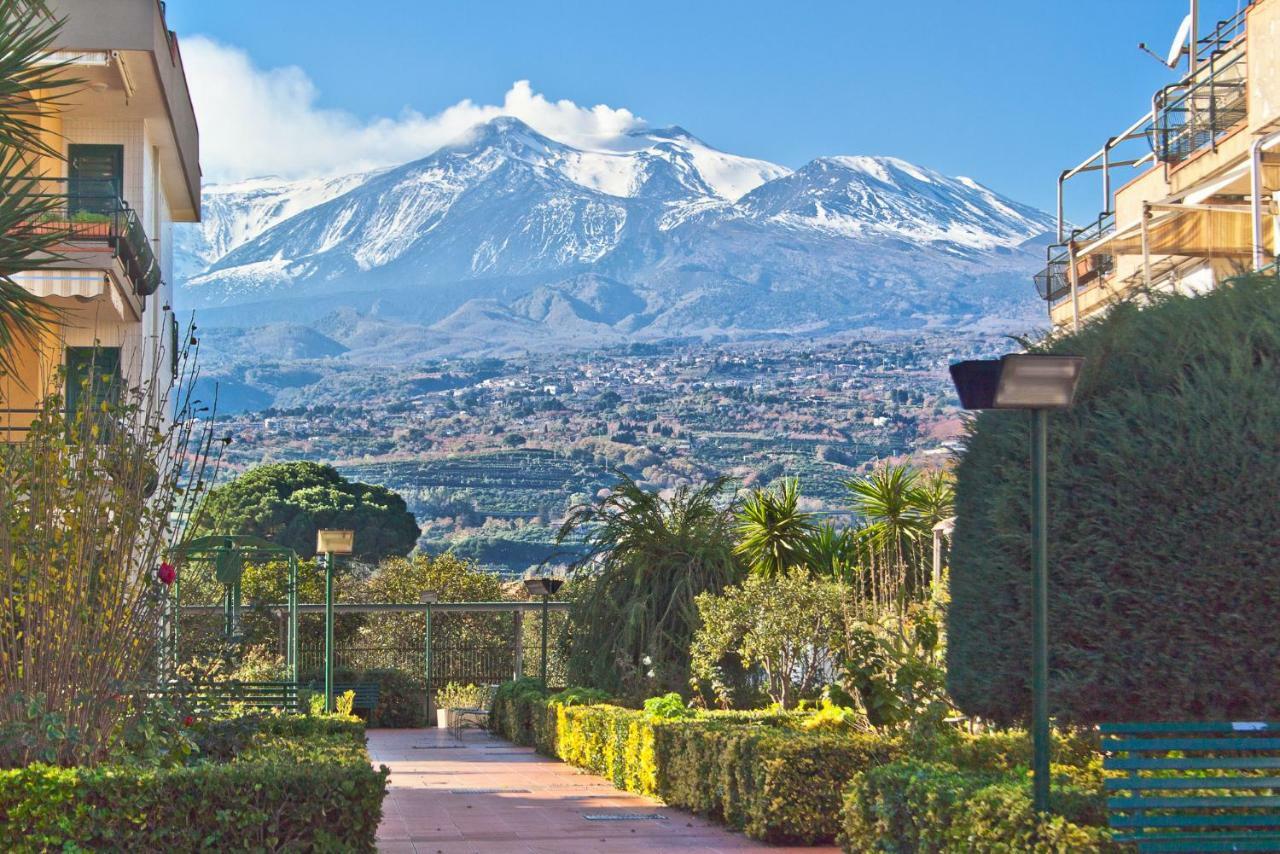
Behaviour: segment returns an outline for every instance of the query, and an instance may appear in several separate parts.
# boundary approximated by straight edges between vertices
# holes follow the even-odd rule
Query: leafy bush
[[[436,707],[444,709],[472,709],[482,706],[486,698],[486,692],[482,687],[472,684],[463,685],[455,682],[449,682],[436,694]]]
[[[225,762],[205,761],[173,768],[107,764],[91,768],[60,768],[41,764],[0,772],[0,848],[17,852],[52,850],[340,850],[373,851],[389,771],[371,769],[363,747],[363,728],[358,722],[325,718],[259,717],[240,722],[234,739],[226,740],[228,723],[210,724],[200,739],[217,731],[226,743],[235,742]]]
[[[334,683],[376,683],[379,687],[377,706],[367,715],[369,727],[394,728],[407,728],[423,726],[425,722],[425,692],[423,686],[413,677],[399,669],[381,669],[353,670],[342,668],[334,670]],[[302,679],[323,688],[323,678],[316,679],[316,674],[303,673]],[[319,701],[323,709],[323,694],[321,693]]]
[[[1052,415],[1049,436],[1049,517],[1050,708],[1059,721],[1084,725],[1107,720],[1264,719],[1280,715],[1280,669],[1265,651],[1280,648],[1280,539],[1274,535],[1280,462],[1280,278],[1254,276],[1194,298],[1160,295],[1149,306],[1119,305],[1104,318],[1044,347],[1049,352],[1082,354],[1086,360],[1074,408]],[[957,471],[955,532],[951,554],[948,686],[958,705],[969,713],[1003,723],[1022,719],[1030,708],[1030,546],[1027,489],[1028,420],[1022,413],[990,411],[977,416]]]
[[[728,683],[720,671],[724,658],[735,653],[746,666],[758,665],[765,674],[769,697],[787,709],[802,697],[816,693],[824,677],[844,652],[845,616],[842,587],[832,582],[813,579],[805,569],[792,569],[773,578],[758,573],[716,595],[707,591],[694,599],[701,619],[691,649],[694,676],[711,684],[721,704],[732,705],[735,699],[726,693]]]
[[[846,851],[919,852],[981,851],[1074,852],[1107,852],[1120,849],[1111,842],[1102,807],[1104,801],[1098,789],[1083,789],[1066,779],[1055,780],[1051,801],[1052,818],[1038,820],[1031,806],[1030,781],[1024,769],[1004,773],[964,770],[950,764],[907,759],[866,770],[854,777],[845,798],[841,841]]]
[[[652,719],[659,720],[671,720],[692,717],[697,713],[688,707],[683,698],[677,693],[671,692],[664,695],[647,699],[643,702],[643,709],[646,715]]]
[[[575,687],[571,687],[551,695],[548,699],[565,706],[584,705],[592,705],[607,702],[611,699],[607,692],[599,689]]]

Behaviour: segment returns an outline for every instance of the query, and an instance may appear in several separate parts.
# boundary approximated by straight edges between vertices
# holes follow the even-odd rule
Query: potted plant
[[[442,728],[447,728],[449,711],[453,709],[472,709],[480,707],[484,700],[484,690],[479,686],[472,684],[463,685],[459,683],[449,682],[437,693],[436,701],[437,715],[437,727]]]

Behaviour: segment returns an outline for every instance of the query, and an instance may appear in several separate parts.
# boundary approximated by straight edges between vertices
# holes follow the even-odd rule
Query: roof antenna
[[[1196,51],[1197,45],[1196,22],[1198,2],[1191,0],[1191,11],[1182,21],[1174,37],[1166,56],[1162,57],[1148,47],[1145,42],[1139,43],[1138,48],[1159,61],[1171,69],[1176,68],[1184,55],[1188,57],[1189,72],[1194,73],[1196,69]]]

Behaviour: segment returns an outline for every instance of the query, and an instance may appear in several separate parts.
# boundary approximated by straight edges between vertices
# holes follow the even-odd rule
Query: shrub
[[[917,852],[967,851],[1100,852],[1119,850],[1110,840],[1102,808],[1103,800],[1098,789],[1083,789],[1066,779],[1055,780],[1051,802],[1052,818],[1037,820],[1031,804],[1030,781],[1024,769],[1005,773],[961,769],[947,763],[907,759],[868,769],[854,776],[845,797],[841,843],[846,851]]]
[[[103,765],[91,768],[58,768],[42,764],[0,772],[0,847],[10,851],[73,850],[340,850],[373,851],[388,771],[371,769],[363,747],[363,728],[360,722],[326,718],[266,717],[239,722],[243,729],[228,761],[206,761],[175,768],[149,768],[136,765]]]
[[[737,586],[726,588],[721,594],[701,593],[695,600],[700,619],[691,648],[694,675],[712,684],[721,703],[732,704],[734,698],[725,695],[726,682],[720,670],[722,660],[735,653],[745,666],[759,665],[765,675],[769,696],[785,708],[792,707],[799,698],[815,693],[843,651],[845,627],[842,587],[832,582],[813,579],[805,569],[793,569],[775,577],[753,574]]]
[[[486,699],[485,690],[479,686],[472,684],[463,685],[455,682],[449,682],[437,693],[436,700],[437,708],[448,709],[471,709],[480,707]]]
[[[1274,535],[1276,487],[1280,473],[1280,279],[1254,276],[1194,298],[1161,296],[1148,306],[1120,305],[1099,321],[1044,347],[1046,351],[1083,354],[1087,359],[1074,408],[1053,415],[1049,434],[1050,706],[1059,721],[1083,725],[1108,720],[1263,719],[1280,715],[1280,673],[1273,656],[1257,654],[1280,646],[1280,539]],[[1029,708],[1031,601],[1027,469],[1028,419],[1020,413],[991,411],[976,417],[957,471],[955,532],[951,554],[948,688],[964,711],[1003,723],[1021,719]]]
[[[679,693],[671,692],[664,695],[647,699],[643,702],[643,709],[646,715],[652,719],[659,720],[671,720],[692,717],[697,713],[688,707]]]
[[[334,673],[335,683],[375,683],[379,686],[378,701],[374,709],[367,714],[369,727],[406,728],[423,726],[425,722],[425,692],[423,686],[415,678],[400,670],[387,668],[362,670],[336,669]],[[308,680],[323,691],[323,678],[317,679],[315,674],[302,674],[304,681]],[[323,693],[318,699],[323,709]]]
[[[833,840],[838,830],[842,790],[858,770],[896,758],[901,749],[898,739],[874,734],[805,733],[797,726],[803,715],[772,712],[716,712],[665,720],[646,712],[607,705],[566,705],[550,699],[534,679],[503,684],[497,692],[491,724],[495,731],[516,743],[536,746],[542,752],[607,778],[620,788],[661,799],[667,803],[713,817],[758,838],[771,841],[812,843]],[[670,706],[669,698],[657,698]]]

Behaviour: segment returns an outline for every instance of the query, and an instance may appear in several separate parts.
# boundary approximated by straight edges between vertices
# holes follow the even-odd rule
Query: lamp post
[[[431,703],[431,624],[432,618],[431,605],[438,601],[438,593],[428,590],[421,593],[420,600],[424,606],[424,678],[426,702],[427,726],[431,725],[432,708]]]
[[[996,360],[970,360],[950,365],[950,372],[964,409],[971,410],[996,409],[1017,409],[1030,411],[1032,423],[1031,449],[1032,661],[1033,802],[1036,812],[1045,813],[1049,807],[1049,750],[1047,582],[1047,419],[1049,410],[1069,408],[1072,403],[1084,359],[1079,356],[1044,354],[1010,354]]]
[[[333,671],[334,649],[334,617],[333,576],[335,555],[340,554],[349,555],[353,552],[354,532],[349,530],[320,529],[317,533],[316,551],[325,555],[325,661],[324,665],[325,709],[328,714],[334,711]]]
[[[524,582],[527,590],[532,596],[542,596],[541,657],[541,681],[545,688],[547,684],[547,677],[549,597],[557,592],[563,584],[563,579],[551,577],[529,577]]]

